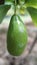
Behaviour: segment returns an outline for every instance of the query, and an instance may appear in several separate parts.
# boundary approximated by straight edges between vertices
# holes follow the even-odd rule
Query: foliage
[[[10,7],[10,5],[0,5],[0,23],[1,23],[6,14]]]
[[[37,26],[37,0],[16,0],[16,2],[18,6],[20,3],[20,7],[23,2],[26,9],[30,14],[32,18],[32,19]],[[1,23],[7,12],[10,8],[10,5],[8,5],[2,4],[4,5],[0,5],[0,23]],[[14,2],[15,0],[5,0],[5,2],[10,2],[14,4],[16,4]]]

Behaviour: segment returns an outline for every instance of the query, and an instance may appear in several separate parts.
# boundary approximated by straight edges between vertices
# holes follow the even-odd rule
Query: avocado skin
[[[27,44],[27,33],[26,29],[19,16],[17,15],[13,15],[10,22],[8,31],[7,38],[7,48],[10,54],[14,56],[18,56],[22,54]]]

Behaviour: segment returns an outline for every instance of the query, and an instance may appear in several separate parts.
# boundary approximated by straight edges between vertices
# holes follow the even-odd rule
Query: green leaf
[[[12,2],[14,0],[4,0],[7,2]]]
[[[29,6],[37,8],[37,0],[25,0],[26,6]]]
[[[27,9],[31,16],[34,24],[37,26],[37,9],[36,9],[32,7],[27,7]]]
[[[8,4],[13,4],[14,0],[5,0],[5,3]]]
[[[19,4],[24,4],[25,2],[25,0],[16,0],[16,4],[18,5]],[[15,0],[6,0],[4,1],[10,3],[15,4]]]
[[[5,16],[7,12],[10,8],[10,5],[0,5],[0,23],[1,23]]]

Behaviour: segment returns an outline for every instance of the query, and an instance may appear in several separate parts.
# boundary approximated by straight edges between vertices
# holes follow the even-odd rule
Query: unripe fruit
[[[11,19],[8,31],[7,38],[7,48],[9,52],[11,55],[18,56],[22,54],[24,50],[25,46],[26,48],[27,40],[27,34],[26,29],[24,25],[18,15],[13,15]]]

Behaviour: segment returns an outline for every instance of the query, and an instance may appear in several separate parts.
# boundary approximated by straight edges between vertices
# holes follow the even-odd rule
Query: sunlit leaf
[[[28,7],[27,9],[31,16],[34,24],[37,26],[37,9],[36,9],[32,7]]]
[[[4,0],[7,2],[12,2],[14,0]]]
[[[24,4],[25,2],[25,0],[16,0],[16,4],[18,5],[19,4]],[[15,5],[15,0],[5,0],[5,2],[12,3],[14,3]]]
[[[14,0],[5,0],[6,5],[7,4],[11,4],[14,3]]]
[[[37,0],[25,0],[26,6],[31,6],[37,8]]]
[[[0,23],[1,23],[7,12],[10,8],[10,5],[0,5]]]

